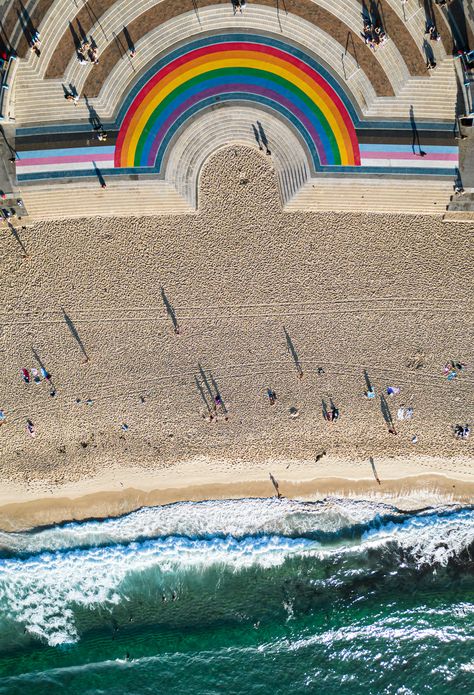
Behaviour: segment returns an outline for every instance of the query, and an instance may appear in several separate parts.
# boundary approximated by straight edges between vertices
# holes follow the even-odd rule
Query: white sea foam
[[[291,535],[304,535],[315,531],[336,532],[343,528],[370,522],[378,516],[398,513],[394,509],[382,504],[335,499],[320,503],[307,503],[290,500],[260,499],[237,500],[181,503],[142,509],[120,518],[74,523],[28,533],[0,533],[0,546],[15,552],[35,552],[104,544],[125,543],[141,538],[154,538],[181,535],[191,537],[225,536],[230,535],[239,538],[260,534]]]
[[[391,543],[410,552],[410,556],[416,559],[417,566],[438,564],[443,566],[447,565],[449,560],[474,543],[474,510],[464,509],[454,514],[438,515],[438,514],[414,516],[398,524],[390,522],[376,529],[371,529],[365,532],[362,537],[362,542],[368,542],[374,545],[383,545]]]
[[[52,646],[77,641],[78,635],[74,620],[73,605],[86,607],[111,606],[127,599],[123,584],[128,575],[136,575],[152,569],[157,591],[162,587],[167,575],[175,575],[188,571],[200,571],[218,564],[235,571],[257,564],[265,569],[282,564],[290,554],[310,552],[317,545],[313,540],[264,537],[239,541],[233,538],[205,540],[192,540],[172,537],[127,545],[41,554],[28,559],[8,559],[0,562],[0,602],[5,613],[12,619],[24,624],[28,632],[44,639]]]
[[[364,505],[336,502],[323,505],[311,505],[286,501],[249,500],[236,502],[191,503],[143,510],[122,518],[103,522],[88,522],[39,531],[32,534],[13,534],[22,552],[21,556],[0,560],[0,606],[7,617],[26,626],[27,631],[54,645],[78,641],[74,612],[77,606],[90,608],[109,607],[127,600],[138,579],[146,576],[146,585],[159,596],[164,587],[175,587],[187,571],[193,576],[211,569],[218,575],[224,571],[236,572],[252,566],[267,568],[277,567],[291,556],[312,556],[315,560],[337,554],[342,560],[370,548],[380,548],[381,553],[394,552],[398,564],[400,549],[406,551],[407,561],[417,564],[442,564],[474,542],[474,510],[465,509],[442,514],[430,513],[409,517],[400,516],[397,523],[383,521],[390,509]],[[378,521],[359,538],[335,538],[333,542],[320,544],[301,536],[315,530],[335,531],[341,528],[374,521]],[[351,578],[351,573],[365,571],[359,561],[355,567],[344,561],[340,576],[336,571],[327,581],[334,586]],[[242,537],[243,530],[256,535]],[[283,533],[291,533],[294,537],[285,537]]]

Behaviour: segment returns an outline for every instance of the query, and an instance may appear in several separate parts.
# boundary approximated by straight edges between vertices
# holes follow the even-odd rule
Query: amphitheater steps
[[[43,18],[39,25],[39,29],[41,37],[41,52],[39,57],[32,52],[29,52],[27,57],[24,61],[25,65],[40,78],[43,78],[51,58],[56,48],[64,33],[68,31],[69,24],[74,18],[80,9],[79,5],[69,0],[55,0],[50,8]]]
[[[407,117],[410,108],[413,104],[415,118],[422,119],[428,119],[433,118],[435,113],[437,118],[453,121],[455,116],[454,112],[457,94],[456,75],[452,58],[448,58],[439,64],[428,79],[414,77],[410,78],[397,97],[383,97],[376,100],[365,114],[370,117],[387,118]]]
[[[420,5],[419,0],[408,0],[404,4],[399,0],[388,0],[388,4],[403,23],[420,49],[420,53],[425,57],[423,46],[424,41],[426,38],[425,32],[426,28],[426,15],[422,2]],[[446,56],[446,52],[441,42],[431,42],[428,40],[437,62],[443,60]]]
[[[346,76],[362,110],[375,99],[375,92],[367,76],[360,70],[350,54],[345,56],[343,65],[341,58],[345,48],[336,44],[332,38],[319,28],[299,18],[289,15],[284,19],[283,34],[290,37],[322,58],[344,82]],[[156,54],[157,44],[164,51],[185,38],[200,34],[202,30],[195,22],[195,17],[180,16],[154,29],[137,43],[137,55],[134,61],[135,71],[140,72]],[[243,17],[232,17],[220,7],[210,7],[201,9],[202,26],[207,31],[217,31],[228,28],[248,30],[258,26],[259,30],[279,35],[280,30],[275,12],[267,8],[254,8],[251,17],[246,13]],[[113,114],[130,78],[130,63],[126,60],[122,60],[115,66],[103,87],[96,105],[105,114]]]
[[[148,34],[142,41],[137,43],[137,55],[132,66],[138,73],[156,54],[158,45],[162,51],[188,36],[199,35],[203,30],[212,31],[231,27],[249,29],[256,26],[261,30],[276,34],[280,32],[275,12],[267,8],[254,8],[251,16],[246,13],[243,17],[234,17],[222,5],[201,9],[202,27],[196,22],[195,14],[191,12],[169,21]],[[16,117],[18,125],[60,121],[64,119],[64,102],[62,84],[72,83],[80,93],[91,68],[90,64],[83,67],[73,58],[63,80],[42,80],[33,67],[22,61],[16,97]],[[370,104],[376,96],[367,78],[363,75],[350,55],[345,57],[343,68],[340,57],[345,49],[334,51],[334,40],[307,22],[289,15],[284,21],[286,34],[320,54],[343,79],[345,69],[355,91],[362,94],[362,105]],[[103,118],[111,118],[131,76],[131,63],[125,58],[116,65],[104,87],[104,98],[95,99],[91,102]],[[71,115],[71,119],[87,119],[87,110],[84,103],[80,103]],[[129,23],[128,19],[121,18],[117,31],[122,28],[122,22]]]
[[[35,75],[34,63],[30,59],[24,67],[17,97],[16,117],[19,123],[61,120],[63,116],[63,106],[61,81],[57,80],[44,82],[40,80],[41,70]],[[280,25],[275,12],[267,8],[252,7],[243,17],[230,15],[227,8],[215,6],[201,10],[202,27],[209,30],[232,26],[243,28],[255,26],[273,33],[280,31]],[[164,47],[173,44],[183,36],[183,22],[188,25],[189,35],[202,31],[196,21],[195,14],[193,12],[164,24],[158,42],[147,39],[137,46],[139,56],[142,52],[146,41],[152,41],[153,50],[156,54],[156,46]],[[394,43],[390,41],[376,52],[376,56],[392,79],[395,89],[399,89],[408,77],[407,69]],[[289,15],[280,18],[284,33],[300,40],[303,44],[314,43],[313,50],[321,49],[321,42],[315,42],[311,36],[314,32],[314,27],[307,22]],[[344,57],[344,67],[339,59],[345,50],[334,51],[334,41],[327,36],[323,57],[342,75],[346,69],[348,79],[355,82],[356,92],[361,88],[356,84],[361,81],[355,78],[357,68],[350,56]],[[350,3],[350,13],[347,3],[340,0],[333,5],[320,0],[320,5],[331,9],[357,33],[360,29],[360,7],[354,3]],[[119,32],[124,22],[128,24],[137,14],[136,5],[127,0],[122,3],[124,13],[106,14],[108,36],[112,31]],[[73,83],[80,91],[92,66],[81,66],[76,59],[72,58],[64,79],[65,84]],[[374,97],[365,85],[362,91],[364,104],[370,104]],[[127,59],[124,59],[126,74],[130,77],[130,66]],[[133,64],[139,69],[138,60]],[[35,108],[31,108],[34,102]]]
[[[446,211],[453,189],[451,183],[436,180],[428,183],[418,180],[413,181],[388,179],[366,179],[363,183],[358,180],[317,178],[308,182],[285,207],[286,211],[322,211],[382,213],[443,215]]]
[[[177,193],[173,186],[163,181],[127,181],[113,181],[105,190],[100,188],[98,182],[70,183],[66,185],[37,185],[27,186],[22,189],[22,197],[31,220],[35,221],[103,216],[126,217],[132,216],[171,215],[188,214],[194,212],[187,202]]]
[[[391,82],[396,94],[409,77],[409,73],[405,63],[395,43],[390,38],[387,42],[375,51],[375,56],[380,63]],[[363,22],[361,14],[361,5],[357,2],[348,2],[348,0],[313,0],[317,4],[324,8],[336,16],[349,27],[352,32],[357,35],[361,34],[363,30]]]
[[[345,69],[349,85],[358,99],[362,110],[369,116],[376,118],[406,117],[409,106],[413,104],[418,118],[431,118],[452,119],[451,97],[455,89],[455,78],[451,60],[441,61],[433,73],[425,78],[408,77],[408,71],[394,44],[390,39],[375,55],[393,77],[394,86],[399,89],[398,97],[375,98],[374,92],[365,75],[361,74],[350,55],[345,55],[343,67],[339,58],[345,50],[334,51],[334,40],[319,31],[319,36],[315,36],[314,26],[290,15],[280,17],[284,33],[319,53],[343,79]],[[274,33],[280,29],[276,14],[268,8],[254,7],[242,17],[234,17],[220,5],[201,9],[202,27],[197,24],[194,12],[171,20],[149,34],[137,45],[138,53],[133,65],[138,72],[156,53],[157,44],[163,50],[185,36],[231,26],[247,29],[257,25],[262,30]],[[34,56],[20,64],[15,100],[15,115],[18,125],[62,121],[65,115],[62,80],[41,80],[41,69],[34,63]],[[111,118],[130,76],[131,67],[128,59],[123,59],[112,71],[109,79],[104,86],[104,96],[92,102],[104,119]],[[340,0],[335,3],[318,0],[320,4],[341,17],[346,12],[345,20],[354,31],[360,27],[360,6]],[[117,27],[117,14],[108,11],[104,16],[107,20],[107,36],[113,31],[119,32],[124,21],[127,25],[137,14],[136,3],[126,0],[121,3],[124,12]],[[64,84],[72,83],[80,92],[92,66],[82,66],[73,57],[64,78]],[[70,120],[88,120],[87,106],[80,102],[76,109],[69,103]],[[57,25],[57,41],[63,33],[64,21],[56,12],[65,0],[58,0],[49,12],[57,18],[50,31]],[[45,39],[45,53],[54,51]],[[153,4],[154,0],[148,0],[146,6]]]

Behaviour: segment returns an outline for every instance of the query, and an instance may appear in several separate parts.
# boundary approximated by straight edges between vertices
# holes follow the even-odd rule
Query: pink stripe
[[[35,165],[48,165],[72,163],[84,162],[103,161],[113,160],[114,156],[113,152],[109,153],[101,154],[92,154],[76,155],[49,157],[20,159],[17,163],[17,167]]]
[[[363,159],[389,159],[412,160],[418,160],[420,159],[432,161],[458,161],[458,154],[454,153],[428,153],[423,157],[421,159],[419,154],[414,154],[411,152],[393,152],[389,151],[385,152],[362,151],[361,155]]]

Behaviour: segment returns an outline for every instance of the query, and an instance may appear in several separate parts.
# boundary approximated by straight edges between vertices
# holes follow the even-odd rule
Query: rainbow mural
[[[332,85],[315,67],[315,62],[293,46],[256,34],[240,35],[227,34],[211,37],[202,45],[185,46],[169,56],[139,90],[124,115],[117,138],[113,165],[118,168],[152,167],[159,171],[167,147],[176,131],[193,115],[216,104],[231,101],[247,101],[256,102],[277,112],[297,129],[310,151],[315,169],[325,166],[361,166],[361,161],[358,141],[353,121],[347,107]]]

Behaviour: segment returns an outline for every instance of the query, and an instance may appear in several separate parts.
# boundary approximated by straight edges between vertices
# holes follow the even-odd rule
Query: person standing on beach
[[[279,490],[279,485],[277,481],[271,473],[269,473],[269,476],[272,483],[274,487],[277,494],[277,498],[280,499],[282,498],[281,494]]]
[[[268,398],[269,396],[270,405],[274,405],[276,401],[277,397],[275,391],[269,388],[267,390]]]

